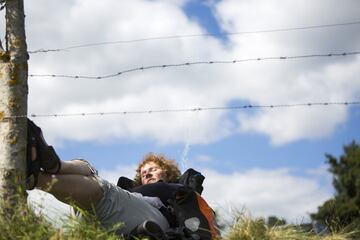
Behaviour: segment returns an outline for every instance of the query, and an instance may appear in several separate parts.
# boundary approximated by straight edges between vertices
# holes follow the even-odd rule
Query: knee
[[[72,159],[74,160],[67,161],[63,161],[62,163],[61,174],[70,174],[86,176],[93,175],[97,175],[97,170],[87,161],[83,159]]]

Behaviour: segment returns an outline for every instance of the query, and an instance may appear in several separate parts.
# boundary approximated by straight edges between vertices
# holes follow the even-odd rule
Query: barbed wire
[[[111,78],[133,72],[139,71],[143,71],[153,69],[161,69],[173,67],[179,67],[195,65],[202,65],[209,64],[207,65],[220,64],[232,64],[253,61],[278,60],[288,60],[308,58],[325,57],[338,57],[343,56],[356,55],[360,54],[360,51],[355,51],[351,52],[335,53],[321,54],[299,55],[289,56],[267,57],[263,57],[243,59],[227,60],[203,61],[199,61],[189,62],[174,64],[165,64],[137,67],[121,71],[116,73],[100,76],[71,75],[61,74],[29,74],[28,77],[45,77],[60,78],[83,79],[102,79]]]
[[[158,40],[181,39],[186,38],[190,38],[212,36],[227,36],[236,35],[255,34],[264,33],[281,32],[303,30],[317,29],[322,28],[337,27],[360,24],[360,21],[351,21],[353,22],[348,22],[329,24],[317,25],[298,27],[273,29],[252,31],[244,31],[224,33],[209,33],[197,34],[177,35],[154,37],[142,38],[138,39],[126,40],[111,41],[92,43],[83,44],[70,46],[62,48],[52,49],[40,49],[27,52],[30,54],[43,53],[54,52],[67,51],[80,48],[92,47],[108,45],[125,44],[132,43],[149,41]]]
[[[236,110],[249,109],[269,108],[271,109],[280,108],[303,107],[321,106],[325,107],[333,105],[342,105],[346,106],[353,105],[360,105],[360,101],[346,101],[344,102],[312,102],[304,103],[284,104],[262,105],[254,105],[250,104],[237,106],[231,106],[209,107],[203,107],[185,108],[163,109],[140,110],[138,111],[130,110],[132,111],[125,111],[103,112],[72,113],[54,114],[34,114],[13,116],[3,117],[3,119],[24,118],[30,117],[35,118],[46,118],[55,117],[53,118],[62,117],[81,117],[94,116],[117,115],[145,114],[170,113],[190,112],[211,111]]]

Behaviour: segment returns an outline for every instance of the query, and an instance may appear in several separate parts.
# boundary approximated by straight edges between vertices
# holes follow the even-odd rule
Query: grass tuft
[[[104,229],[91,213],[79,210],[81,214],[81,218],[74,216],[68,216],[64,221],[64,225],[60,229],[55,227],[41,214],[35,214],[33,210],[28,206],[24,198],[20,195],[13,201],[18,203],[16,206],[9,206],[9,203],[2,201],[0,203],[0,240],[45,240],[78,240],[82,239],[97,240],[103,239],[114,240],[123,240],[123,238],[116,234],[116,229],[120,228],[121,224],[114,225],[112,229],[108,230]]]
[[[62,228],[57,228],[44,217],[40,214],[36,214],[28,206],[24,200],[19,200],[16,207],[11,207],[0,201],[1,208],[0,213],[0,240],[24,239],[25,240],[78,240],[82,239],[97,240],[103,239],[114,240],[123,240],[123,238],[116,234],[116,230],[121,228],[121,224],[115,225],[112,229],[108,230],[102,228],[100,224],[93,215],[85,211],[77,209],[81,214],[81,219],[75,216],[69,216],[64,221]],[[222,239],[225,240],[348,240],[357,239],[358,233],[344,231],[339,233],[333,233],[326,235],[318,235],[311,232],[302,230],[299,226],[294,225],[268,226],[265,222],[263,218],[253,218],[249,217],[244,214],[241,214],[236,217],[236,221],[223,233]]]
[[[316,234],[312,232],[302,230],[299,226],[293,225],[275,226],[271,227],[267,226],[263,218],[257,218],[253,219],[244,215],[236,218],[235,223],[224,234],[223,239],[226,240],[349,240],[354,239],[354,232],[342,233],[333,233],[326,235],[322,235]]]
[[[32,239],[51,239],[55,235],[57,231],[44,217],[36,215],[27,205],[25,201],[20,198],[14,199],[17,204],[16,206],[9,206],[7,202],[1,201],[0,206],[1,207],[0,214],[0,239],[25,239],[23,240]]]
[[[81,218],[74,216],[69,216],[62,229],[63,234],[63,238],[59,239],[87,239],[100,240],[104,239],[111,240],[122,240],[123,238],[116,234],[117,230],[121,228],[123,224],[119,223],[114,225],[111,229],[104,229],[94,215],[86,211],[76,208],[76,209],[81,216]]]

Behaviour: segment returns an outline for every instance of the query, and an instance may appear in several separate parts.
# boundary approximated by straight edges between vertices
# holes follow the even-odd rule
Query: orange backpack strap
[[[220,237],[219,227],[218,226],[216,222],[216,218],[215,214],[213,210],[202,197],[200,194],[196,193],[196,196],[199,207],[200,210],[205,217],[208,223],[211,233],[212,239],[216,239]]]

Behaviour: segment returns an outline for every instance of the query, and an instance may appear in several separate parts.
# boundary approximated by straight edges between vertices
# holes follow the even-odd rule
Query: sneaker
[[[50,173],[56,173],[60,170],[61,166],[60,158],[58,156],[55,151],[53,147],[48,145],[45,140],[42,133],[41,129],[37,126],[36,127],[35,123],[28,119],[28,137],[31,141],[31,147],[35,147],[36,151],[36,158],[35,162],[39,164],[41,169],[45,172]],[[30,161],[31,163],[35,161]]]

